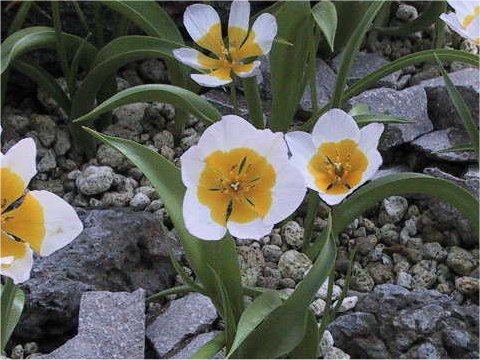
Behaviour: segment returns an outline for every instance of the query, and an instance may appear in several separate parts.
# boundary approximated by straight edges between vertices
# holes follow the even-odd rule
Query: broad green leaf
[[[311,310],[309,309],[307,313],[307,317],[306,326],[303,339],[302,340],[293,351],[289,354],[289,358],[296,359],[317,359],[319,354],[319,338],[318,325],[315,316]]]
[[[348,41],[344,50],[341,63],[338,72],[337,79],[331,101],[333,109],[342,106],[342,100],[347,82],[348,75],[355,59],[359,51],[364,38],[370,27],[375,17],[383,5],[383,1],[377,1],[370,4],[363,15],[358,25]]]
[[[234,341],[226,358],[230,358],[232,354],[236,351],[241,344],[246,338],[265,318],[265,317],[282,304],[282,301],[276,291],[271,290],[267,290],[259,296],[245,309],[240,318],[237,328],[237,332]]]
[[[147,101],[168,103],[181,108],[202,120],[211,123],[217,121],[221,118],[221,114],[207,101],[198,95],[188,90],[180,88],[175,86],[162,84],[150,84],[146,85],[142,85],[123,90],[102,103],[92,111],[74,120],[74,123],[79,124],[87,122],[106,112],[110,111],[120,106],[140,102],[147,102]]]
[[[111,76],[116,74],[120,68],[131,62],[143,59],[152,58],[173,58],[171,51],[177,47],[168,41],[148,36],[126,36],[114,40],[103,47],[98,53],[93,62],[91,71],[87,75],[78,89],[75,97],[72,102],[72,117],[75,118],[85,114],[93,108],[95,101],[102,86]]]
[[[308,307],[318,290],[322,285],[333,267],[335,262],[336,252],[335,243],[331,236],[324,246],[309,272],[299,284],[295,290],[283,304],[271,312],[265,319],[244,341],[239,348],[239,355],[243,358],[276,358],[281,357],[295,349],[304,337],[305,330],[308,319]]]
[[[49,27],[29,27],[15,32],[4,41],[1,46],[1,59],[0,72],[4,73],[12,61],[25,54],[34,50],[45,48],[56,49],[57,43],[54,29]],[[82,38],[62,32],[62,36],[67,54],[72,56],[80,45],[85,42]],[[89,68],[97,52],[96,48],[92,45],[86,42],[80,61],[80,65],[84,70]]]
[[[371,123],[396,124],[408,124],[416,122],[411,120],[410,120],[390,115],[384,114],[362,114],[360,115],[354,115],[353,117],[359,126],[360,128]]]
[[[428,4],[426,9],[422,12],[420,16],[414,20],[410,22],[397,26],[387,27],[376,27],[374,30],[379,32],[385,35],[395,36],[397,37],[406,36],[425,29],[434,23],[444,11],[444,1],[432,1],[428,3]]]
[[[473,230],[477,235],[479,232],[479,206],[478,199],[468,191],[448,181],[421,174],[413,173],[405,173],[395,175],[385,176],[366,185],[357,190],[343,202],[335,207],[332,212],[333,226],[332,232],[336,236],[345,229],[348,224],[378,202],[389,196],[395,195],[416,194],[430,195],[439,199],[447,202],[454,206],[468,219]]]
[[[351,110],[347,113],[353,117],[359,115],[366,115],[370,114],[370,112],[368,104],[363,103],[359,103],[352,106]]]
[[[467,143],[468,144],[462,144],[453,146],[446,149],[440,150],[439,149],[438,153],[457,152],[474,152],[475,150],[473,146],[471,144]]]
[[[337,28],[337,13],[335,5],[330,1],[326,0],[322,0],[314,6],[311,11],[314,19],[316,23],[322,32],[332,52],[334,51],[334,41]]]
[[[456,61],[472,65],[478,67],[480,64],[480,58],[474,54],[470,54],[460,50],[442,49],[434,49],[417,52],[398,59],[380,68],[354,83],[351,87],[348,88],[342,96],[342,100],[345,101],[355,96],[368,89],[375,84],[381,79],[397,71],[412,65],[420,64],[429,61],[435,61],[435,53],[442,61]],[[332,101],[323,107],[309,119],[306,123],[302,125],[301,130],[308,131],[312,129],[315,123],[322,114],[332,107]]]
[[[8,280],[10,282],[1,286],[1,336],[1,351],[4,351],[5,347],[21,317],[25,302],[25,295],[23,291]]]
[[[187,258],[199,281],[207,291],[218,309],[221,305],[221,295],[218,291],[214,275],[209,267],[213,268],[223,280],[236,317],[238,320],[243,308],[242,289],[234,239],[228,236],[218,241],[203,241],[191,235],[186,228],[183,219],[182,206],[185,188],[182,182],[180,169],[161,155],[145,146],[136,143],[132,141],[104,135],[90,129],[84,128],[88,133],[120,152],[142,171],[156,189],[163,201],[166,209],[178,234]]]
[[[293,44],[293,46],[287,46],[277,43],[274,44],[270,53],[271,76],[272,88],[272,115],[270,121],[270,126],[273,131],[285,131],[289,129],[306,85],[305,72],[304,68],[308,58],[308,44],[307,37],[310,33],[313,23],[310,13],[310,6],[308,1],[289,1],[287,2],[282,2],[275,14],[278,25],[278,36],[283,39]]]
[[[439,58],[435,56],[440,70],[443,77],[450,98],[455,108],[457,113],[463,122],[465,128],[470,138],[470,141],[475,151],[478,159],[479,155],[479,131],[477,123],[474,120],[469,110],[468,106],[465,102],[461,95],[454,85],[450,78],[446,72]]]
[[[41,67],[32,62],[25,61],[21,60],[16,60],[13,64],[13,68],[18,71],[22,73],[28,77],[35,82],[39,86],[45,89],[48,93],[64,111],[68,114],[70,111],[70,101],[68,97],[62,88],[58,83],[54,77],[47,72]]]
[[[192,355],[191,359],[210,359],[214,357],[225,345],[225,335],[222,331],[221,333],[217,335],[211,340],[204,345],[193,355]]]

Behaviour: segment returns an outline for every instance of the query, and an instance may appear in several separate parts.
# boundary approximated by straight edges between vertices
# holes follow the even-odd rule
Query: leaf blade
[[[332,53],[334,50],[334,44],[335,36],[337,29],[337,11],[335,6],[332,2],[327,0],[323,0],[316,4],[311,10],[312,15],[317,25],[323,33],[324,37],[328,44]]]

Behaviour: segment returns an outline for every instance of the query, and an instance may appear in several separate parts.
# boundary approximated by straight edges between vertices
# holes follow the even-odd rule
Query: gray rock
[[[279,260],[282,254],[282,251],[280,247],[276,245],[268,244],[269,245],[265,245],[262,249],[265,260],[265,261],[269,262],[278,263]]]
[[[209,298],[197,293],[192,293],[182,298],[172,301],[169,307],[152,322],[147,328],[146,335],[151,342],[156,352],[159,357],[168,357],[169,353],[175,351],[177,347],[188,337],[199,333],[207,329],[217,318],[217,313],[215,307],[212,303]]]
[[[478,341],[478,326],[479,318],[477,305],[461,306],[449,297],[433,290],[409,291],[399,285],[385,284],[376,287],[374,291],[362,297],[356,307],[356,312],[340,316],[331,323],[328,328],[332,334],[336,345],[356,358],[421,358],[428,357],[443,358],[447,357],[460,358],[474,358],[478,353],[477,345]]]
[[[44,147],[48,147],[52,146],[55,140],[56,136],[57,126],[55,122],[50,115],[42,115],[34,114],[32,117],[32,127],[38,134],[38,138]]]
[[[27,293],[27,303],[20,324],[17,328],[17,336],[41,342],[46,346],[60,344],[76,326],[79,304],[82,293],[94,290],[121,291],[132,291],[138,288],[144,288],[148,295],[171,286],[174,280],[174,271],[170,263],[168,248],[172,248],[175,254],[179,252],[176,240],[158,221],[154,215],[149,213],[141,213],[118,210],[99,210],[79,211],[79,215],[84,225],[83,233],[69,245],[49,256],[35,260],[30,279],[21,286]]]
[[[163,83],[168,82],[168,73],[164,63],[158,59],[147,59],[140,64],[139,69],[139,74],[145,82],[156,83]]]
[[[399,145],[410,142],[420,136],[433,130],[433,125],[428,115],[427,106],[427,98],[424,89],[419,87],[411,87],[401,91],[397,91],[387,88],[380,88],[367,91],[351,99],[349,103],[353,105],[364,103],[368,105],[372,113],[384,113],[415,121],[413,124],[399,124],[387,125],[380,141],[379,148],[384,151]],[[414,108],[411,104],[415,104]]]
[[[137,211],[141,211],[145,209],[150,203],[150,200],[148,196],[142,193],[136,193],[132,199],[129,204],[133,209]]]
[[[475,162],[476,157],[474,152],[443,152],[441,151],[451,147],[469,142],[468,138],[463,130],[459,130],[456,128],[449,128],[431,132],[418,138],[411,143],[414,149],[421,154],[431,159],[455,162]]]
[[[165,130],[153,136],[153,142],[156,148],[160,149],[164,146],[166,146],[170,148],[174,148],[174,137],[172,133],[166,130]]]
[[[350,70],[348,77],[348,86],[363,78],[367,75],[373,72],[389,63],[389,61],[383,57],[375,53],[371,53],[359,52]],[[395,88],[398,79],[402,71],[397,71],[379,80],[375,87],[384,87]],[[332,60],[332,68],[338,73],[341,63],[343,54],[340,54]]]
[[[410,22],[418,18],[418,12],[416,8],[414,6],[406,4],[400,4],[397,10],[395,15],[397,19],[398,19],[405,22]]]
[[[246,286],[255,286],[258,280],[258,278],[262,273],[265,262],[262,251],[260,249],[248,246],[238,246],[237,251],[241,275],[242,279],[242,283]]]
[[[408,273],[403,271],[400,271],[397,276],[396,282],[396,286],[397,285],[401,286],[407,289],[412,289],[414,280],[413,281],[413,277]]]
[[[459,117],[451,101],[446,88],[443,77],[438,77],[433,79],[422,81],[419,86],[423,87],[426,91],[428,99],[428,112],[435,129],[444,129],[452,127],[464,128],[463,122]],[[474,120],[479,118],[478,100],[480,85],[480,81],[478,77],[478,70],[474,68],[467,68],[449,74],[450,78],[459,91],[463,98],[466,102]]]
[[[339,307],[338,312],[342,313],[354,309],[358,301],[358,297],[356,296],[348,296],[350,297],[345,297]],[[334,308],[340,300],[338,300],[333,304]]]
[[[57,156],[61,156],[66,154],[70,149],[71,147],[71,142],[69,132],[65,129],[58,129],[56,136],[54,147],[55,152]]]
[[[332,337],[331,333],[327,330],[325,330],[319,345],[319,354],[321,357],[325,357],[324,356],[329,349],[333,347],[334,343],[333,337]]]
[[[382,201],[382,203],[379,215],[379,224],[384,225],[390,223],[396,224],[404,217],[408,208],[408,202],[405,198],[398,196],[390,196]]]
[[[310,308],[316,317],[319,318],[322,316],[325,310],[326,306],[326,301],[320,298],[318,298],[310,304]],[[333,344],[333,339],[332,341],[332,346]]]
[[[296,249],[300,249],[303,244],[303,240],[304,230],[302,226],[295,221],[291,220],[281,227],[281,233],[285,242],[292,247]]]
[[[433,243],[425,243],[423,246],[423,257],[426,259],[441,261],[445,260],[447,256],[447,252],[440,244],[436,242],[431,242]]]
[[[113,293],[102,291],[88,292],[82,295],[80,307],[78,334],[55,351],[40,358],[53,359],[70,359],[74,358],[95,359],[121,358],[128,359],[138,358],[143,360],[145,353],[145,291],[140,289],[132,293],[119,292]]]
[[[335,85],[336,79],[336,75],[329,65],[321,59],[317,58],[316,61],[316,74],[315,78],[317,93],[317,101],[319,108],[327,104],[331,100],[331,96],[333,92]],[[307,85],[304,93],[300,101],[300,109],[304,116],[308,116],[311,112],[312,107],[310,86]]]
[[[369,272],[371,277],[375,283],[376,284],[390,283],[393,282],[394,275],[391,267],[379,262],[374,262],[376,263],[372,263],[368,264],[366,268]]]
[[[435,283],[437,279],[436,271],[437,269],[437,262],[430,260],[421,260],[416,264],[412,267],[410,271],[413,276],[414,280],[414,289],[427,289],[432,287]]]
[[[128,159],[121,153],[117,150],[107,145],[103,144],[98,148],[97,155],[97,159],[100,165],[110,166],[111,168],[119,171],[123,171],[127,170],[133,166]]]
[[[479,279],[477,278],[472,277],[468,276],[463,276],[465,277],[460,277],[455,280],[455,286],[457,290],[466,295],[473,295],[477,294],[478,297],[479,287]]]
[[[325,300],[327,299],[328,289],[328,282],[329,282],[328,278],[327,278],[322,285],[318,290],[315,296],[317,298],[319,298]],[[332,300],[335,300],[339,298],[342,292],[342,290],[339,286],[334,284],[332,290]]]
[[[76,181],[76,185],[78,189],[82,194],[91,196],[102,193],[110,189],[114,179],[114,173],[111,167],[104,166],[89,166],[77,177]]]
[[[459,275],[469,275],[478,263],[477,259],[469,252],[461,247],[454,246],[449,249],[447,260],[447,264],[453,271]]]
[[[222,115],[229,115],[235,113],[233,105],[231,104],[230,97],[229,93],[221,89],[212,89],[207,92],[201,96],[215,106],[219,110]],[[248,110],[246,100],[243,95],[237,93],[238,109],[239,110],[238,115],[244,118],[244,119],[248,119]]]
[[[55,153],[52,149],[49,149],[42,157],[38,163],[37,164],[37,168],[38,172],[48,172],[54,170],[57,166],[56,158]]]
[[[411,171],[411,169],[404,165],[400,165],[396,166],[392,166],[388,167],[378,170],[372,178],[371,181],[375,180],[385,176],[398,174]]]
[[[362,292],[369,292],[373,289],[374,285],[374,281],[367,270],[363,269],[359,269],[352,277],[351,284],[351,288],[354,290]]]
[[[281,257],[278,264],[278,268],[284,278],[291,278],[296,281],[300,281],[303,277],[305,272],[311,267],[312,263],[310,259],[306,255],[295,250],[287,250]]]
[[[177,353],[170,358],[177,359],[189,359],[199,350],[206,344],[216,336],[221,333],[218,331],[214,331],[205,333],[196,336],[182,349]]]
[[[342,349],[333,346],[326,351],[323,358],[326,359],[350,359],[350,355],[343,351]]]
[[[467,171],[463,176],[463,177],[465,181],[465,187],[470,190],[475,194],[479,194],[480,183],[480,179],[479,175],[480,175],[478,166],[472,165],[470,166],[469,166]]]
[[[134,103],[126,105],[117,108],[113,111],[113,115],[117,120],[117,124],[113,124],[139,135],[143,131],[142,120],[144,115],[145,109],[150,105],[147,103]]]

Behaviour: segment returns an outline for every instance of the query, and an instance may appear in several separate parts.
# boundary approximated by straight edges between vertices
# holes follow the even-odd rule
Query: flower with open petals
[[[42,256],[46,256],[65,246],[77,237],[82,230],[83,226],[74,209],[61,198],[47,191],[31,191],[25,192],[28,184],[36,173],[36,149],[34,141],[30,138],[26,138],[17,143],[5,154],[0,154],[1,208],[1,237],[0,274],[11,278],[15,284],[21,283],[29,279],[33,261],[33,250]]]
[[[187,188],[183,204],[184,221],[189,232],[196,237],[206,240],[220,240],[226,233],[227,229],[233,236],[243,239],[259,239],[271,232],[274,225],[287,217],[296,210],[303,200],[306,190],[305,182],[301,174],[291,163],[288,158],[288,149],[281,133],[274,133],[269,130],[259,130],[241,117],[230,115],[207,128],[199,140],[198,145],[191,147],[181,158],[182,179]]]
[[[371,178],[382,164],[382,158],[377,149],[379,140],[384,128],[383,124],[373,123],[360,129],[352,117],[339,109],[332,109],[319,118],[311,134],[299,131],[286,134],[286,139],[292,154],[291,160],[302,172],[309,188],[317,191],[322,199],[330,205],[338,204],[353,191]]]
[[[207,71],[209,74],[191,74],[192,79],[202,86],[211,87],[224,86],[232,81],[232,72],[239,77],[248,77],[253,75],[260,64],[259,61],[250,60],[269,53],[274,39],[277,33],[277,25],[275,17],[271,14],[265,13],[258,17],[249,32],[250,3],[245,0],[234,0],[231,5],[228,28],[228,46],[224,43],[219,15],[211,6],[203,4],[195,4],[188,7],[184,14],[184,24],[188,32],[197,45],[212,53],[213,57],[208,56],[196,50],[189,48],[181,48],[173,51],[175,58],[186,65]]]
[[[451,29],[463,37],[472,41],[479,45],[480,45],[480,6],[477,0],[470,1],[446,0],[449,4],[456,12],[440,14],[440,17],[444,22],[448,24]]]

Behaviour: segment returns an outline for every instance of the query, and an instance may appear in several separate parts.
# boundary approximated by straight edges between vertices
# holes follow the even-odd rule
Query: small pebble
[[[354,308],[356,305],[358,301],[358,297],[356,296],[348,296],[350,297],[345,297],[342,302],[338,309],[339,312],[345,312],[350,310]],[[339,300],[338,300],[333,304],[334,308],[337,304]]]

